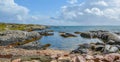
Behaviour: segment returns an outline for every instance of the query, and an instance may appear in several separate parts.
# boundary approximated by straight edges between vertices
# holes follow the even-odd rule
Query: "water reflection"
[[[45,36],[41,39],[38,41],[43,44],[49,44],[47,43],[51,44],[51,47],[50,48],[64,50],[72,50],[78,47],[79,44],[86,43],[96,42],[100,42],[100,40],[98,39],[88,39],[80,37],[80,35],[75,34],[79,37],[68,38],[64,38],[59,35],[59,32],[54,32],[54,35],[52,36]]]

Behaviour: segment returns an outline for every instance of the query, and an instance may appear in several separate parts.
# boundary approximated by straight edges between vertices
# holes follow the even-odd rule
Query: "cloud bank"
[[[83,0],[82,2],[79,0],[68,0],[68,4],[61,7],[60,14],[59,14],[57,18],[56,16],[56,20],[60,20],[65,21],[66,25],[68,20],[69,21],[79,24],[77,25],[120,25],[120,0]]]
[[[58,12],[57,17],[55,14],[55,17],[51,17],[50,19],[50,17],[46,15],[47,16],[37,15],[32,15],[30,14],[31,12],[28,8],[17,4],[17,3],[14,2],[14,0],[0,0],[0,22],[4,22],[21,23],[33,23],[37,24],[52,25],[120,25],[120,0],[66,0],[68,1],[64,0],[66,1],[66,5],[64,5],[60,8],[61,9],[55,12]]]
[[[38,25],[38,22],[43,22],[38,20],[44,20],[45,18],[45,17],[38,15],[32,15],[30,14],[30,10],[26,7],[19,5],[18,4],[13,1],[15,0],[0,0],[0,22],[6,22],[10,23],[8,22],[13,23],[37,23]],[[48,18],[47,16],[46,18]]]

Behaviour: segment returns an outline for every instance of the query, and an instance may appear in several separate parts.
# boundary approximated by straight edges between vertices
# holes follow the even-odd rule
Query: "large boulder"
[[[87,38],[91,38],[92,37],[91,33],[87,32],[82,33],[81,34],[80,33],[81,37]]]
[[[105,45],[104,53],[115,53],[119,51],[118,47],[117,46],[109,45]]]
[[[10,30],[12,31],[8,31],[0,32],[0,45],[4,46],[12,44],[22,44],[31,42],[37,40],[41,38],[41,35],[37,32],[33,32],[35,31],[31,32],[22,31],[18,31]]]
[[[120,44],[120,37],[116,34],[112,32],[104,31],[94,31],[90,32],[83,32],[79,35],[81,35],[81,37],[86,38],[98,38],[102,40],[102,41],[106,43],[110,43],[110,45],[112,41],[113,42],[116,44]],[[113,44],[113,43],[112,42],[112,44]]]

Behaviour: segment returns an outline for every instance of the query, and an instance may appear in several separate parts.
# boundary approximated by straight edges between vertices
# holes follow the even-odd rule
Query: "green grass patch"
[[[41,28],[39,29],[46,28],[46,26],[39,25],[29,24],[16,24],[4,23],[0,23],[0,31],[11,30],[17,30],[30,31],[33,29],[39,28],[37,29]]]

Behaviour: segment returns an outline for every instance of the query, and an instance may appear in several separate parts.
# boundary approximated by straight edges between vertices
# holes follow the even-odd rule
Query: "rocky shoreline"
[[[0,32],[0,45],[3,46],[12,45],[10,46],[15,46],[16,43],[16,47],[18,45],[20,45],[31,42],[31,40],[34,41],[41,38],[42,36],[38,33],[33,31],[31,32],[22,31],[16,30],[10,30],[8,31]]]
[[[118,53],[101,54],[91,55],[93,54],[71,54],[67,51],[57,50],[50,49],[42,50],[29,50],[18,48],[20,49],[16,48],[10,48],[0,47],[0,52],[1,50],[0,55],[0,61],[3,62],[119,62],[120,60],[120,54]]]
[[[75,34],[67,33],[63,32],[60,32],[60,36],[67,38],[76,37],[78,37],[74,34],[80,35],[81,37],[86,38],[97,38],[103,41],[103,42],[92,43],[88,43],[80,44],[77,49],[70,51],[56,50],[47,48],[52,44],[48,44],[40,46],[39,42],[38,44],[37,41],[39,39],[43,37],[41,36],[50,36],[55,34],[51,33],[54,31],[43,31],[39,32],[33,31],[28,32],[30,31],[14,30],[7,30],[5,31],[0,32],[0,62],[120,62],[120,41],[119,32],[112,32],[100,30],[96,31],[82,32],[75,32]],[[34,41],[36,42],[33,42]]]
[[[101,40],[102,40],[102,42],[92,43],[89,44],[87,43],[79,45],[80,46],[76,49],[71,52],[73,53],[77,53],[84,54],[82,53],[86,54],[90,52],[90,51],[95,52],[94,54],[96,54],[96,53],[99,54],[99,53],[102,54],[116,53],[120,53],[120,36],[115,33],[112,32],[99,30],[100,31],[96,31],[82,32],[81,31],[80,36],[84,38],[91,38],[89,39],[93,38],[97,38]]]

